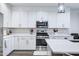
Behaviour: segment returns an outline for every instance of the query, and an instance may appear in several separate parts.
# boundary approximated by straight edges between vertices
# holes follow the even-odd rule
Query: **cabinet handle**
[[[21,27],[21,24],[19,24],[19,27]]]
[[[26,42],[27,46],[29,42],[28,41],[27,39]]]
[[[18,41],[19,43],[19,38]]]
[[[64,27],[64,24],[62,24],[62,27]]]
[[[17,39],[18,41],[19,43],[19,38]]]
[[[5,48],[7,48],[6,41],[5,39]]]

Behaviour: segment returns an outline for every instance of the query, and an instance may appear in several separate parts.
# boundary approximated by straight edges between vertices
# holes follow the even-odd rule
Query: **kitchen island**
[[[79,54],[79,42],[75,43],[65,39],[46,39],[46,41],[52,52],[52,53],[56,53],[69,54],[69,55],[72,54]]]

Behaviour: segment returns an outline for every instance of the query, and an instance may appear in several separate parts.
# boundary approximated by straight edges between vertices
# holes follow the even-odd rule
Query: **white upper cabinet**
[[[19,24],[20,20],[20,12],[16,11],[12,11],[12,27],[19,27],[19,26],[20,22]]]
[[[48,19],[49,17],[48,22],[48,27],[51,28],[56,28],[57,26],[57,19],[56,14],[58,13],[54,12],[49,12],[48,15]]]
[[[65,22],[65,28],[70,28],[71,27],[70,24],[70,12],[66,12],[65,15],[64,24]]]
[[[23,28],[35,28],[36,26],[36,12],[30,11],[26,11],[22,9],[17,9],[19,10],[13,10],[12,13],[12,27]]]
[[[50,9],[52,8],[47,9],[49,8],[44,9],[40,9],[40,10],[35,7],[32,7],[35,9],[31,10],[33,9],[30,9],[30,7],[23,7],[25,8],[21,7],[12,7],[6,4],[2,4],[0,5],[1,7],[0,12],[2,12],[4,16],[3,26],[6,27],[21,28],[36,28],[36,21],[48,21],[48,28],[70,28],[70,10],[66,10],[66,12],[64,13],[57,13],[57,9],[55,10],[53,10],[54,8],[51,10]]]
[[[63,13],[57,13],[57,26],[58,28],[62,28],[66,25],[64,25],[65,14]]]
[[[21,13],[20,16],[20,21],[19,19],[20,23],[19,26],[22,27],[23,28],[27,28],[28,26],[28,12],[22,11],[23,12],[19,12]],[[21,23],[21,26],[20,25]]]
[[[27,23],[29,29],[30,28],[36,28],[36,21],[37,17],[36,19],[37,13],[34,11],[29,11],[28,16],[28,25]]]
[[[48,20],[49,28],[70,28],[70,10],[68,9],[66,9],[65,13],[57,13],[57,11],[54,11],[48,12],[49,19]]]
[[[12,27],[23,28],[27,28],[28,26],[28,13],[22,10],[16,10],[12,11]]]
[[[48,12],[40,11],[38,11],[37,14],[37,21],[47,21],[48,19]]]
[[[57,28],[70,28],[70,13],[68,12],[64,12],[66,13],[57,13]]]

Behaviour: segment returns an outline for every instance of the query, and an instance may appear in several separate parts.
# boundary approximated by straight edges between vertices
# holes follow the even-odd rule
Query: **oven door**
[[[46,39],[36,39],[36,46],[47,46],[47,44],[45,40]]]

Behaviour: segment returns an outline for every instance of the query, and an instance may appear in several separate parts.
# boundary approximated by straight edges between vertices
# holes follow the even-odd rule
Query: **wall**
[[[3,42],[2,37],[3,37],[2,34],[3,36],[2,32],[2,28],[3,22],[3,15],[4,14],[0,13],[0,51],[2,51],[2,48],[3,44],[2,46]]]
[[[71,26],[70,33],[79,33],[79,9],[71,9],[70,16],[70,22]]]

